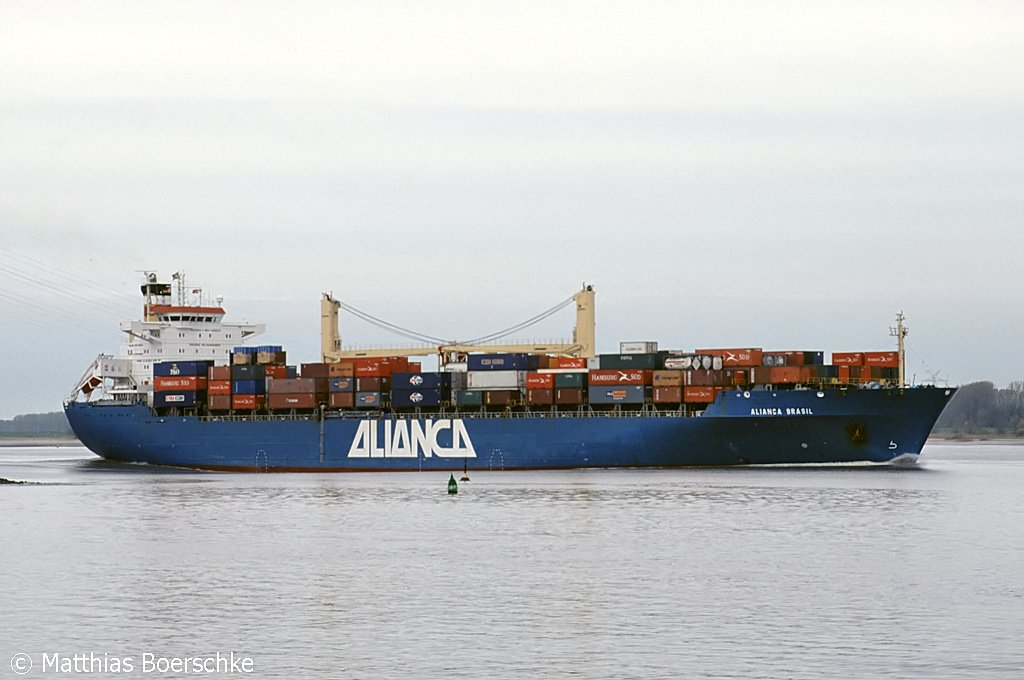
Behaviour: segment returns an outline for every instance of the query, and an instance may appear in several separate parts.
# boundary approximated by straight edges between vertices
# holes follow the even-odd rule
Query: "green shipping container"
[[[563,373],[555,374],[555,388],[585,388],[587,372],[580,372],[578,373]]]
[[[484,391],[478,390],[456,390],[456,402],[458,406],[482,406],[483,404]]]

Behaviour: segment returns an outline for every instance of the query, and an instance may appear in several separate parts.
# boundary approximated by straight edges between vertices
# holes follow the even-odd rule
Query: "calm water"
[[[134,673],[88,673],[90,677],[180,677],[140,671],[145,652],[155,659],[230,654],[252,658],[253,677],[463,678],[556,677],[1019,678],[1024,666],[1024,446],[992,444],[930,444],[916,469],[851,468],[475,473],[454,498],[446,494],[447,473],[276,475],[199,473],[106,464],[79,448],[0,448],[0,476],[42,484],[0,487],[0,677],[15,677],[9,658],[27,652],[36,666],[24,677],[58,676],[41,668],[44,654],[130,657]]]

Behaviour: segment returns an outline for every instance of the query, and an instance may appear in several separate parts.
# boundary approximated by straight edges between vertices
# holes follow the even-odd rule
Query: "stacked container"
[[[391,378],[391,402],[394,407],[406,409],[417,408],[436,408],[451,401],[452,373],[444,372],[393,372]]]
[[[170,407],[189,408],[207,402],[207,371],[211,361],[165,361],[153,363],[153,407],[158,408]]]

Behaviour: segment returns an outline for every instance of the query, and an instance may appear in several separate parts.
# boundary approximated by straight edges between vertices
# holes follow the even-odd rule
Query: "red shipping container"
[[[269,397],[269,407],[274,410],[301,409],[312,409],[317,407],[318,403],[316,395],[312,394],[271,394]]]
[[[354,365],[349,361],[342,361],[329,364],[329,377],[354,377]]]
[[[409,364],[408,359],[404,357],[386,357],[382,358],[357,358],[348,360],[354,365],[354,375],[357,377],[388,377],[394,372],[408,372]]]
[[[899,363],[898,352],[894,351],[889,351],[885,352],[864,352],[864,365],[868,366],[879,367],[898,368]]]
[[[555,395],[554,399],[556,404],[561,405],[578,405],[583,404],[584,400],[583,396],[584,390],[580,388],[560,388],[555,391]]]
[[[550,390],[554,388],[554,374],[531,373],[526,374],[526,385],[527,389],[543,389]]]
[[[408,372],[417,373],[422,372],[422,362],[417,362],[409,361],[407,364],[407,371],[399,371],[397,370],[392,372]]]
[[[252,410],[262,408],[265,404],[265,395],[242,395],[236,394],[231,397],[231,405],[233,410]]]
[[[231,407],[231,396],[229,395],[211,394],[208,399],[208,405],[210,410],[215,411],[228,411]]]
[[[317,392],[323,382],[325,385],[328,379],[298,378],[292,379],[276,379],[272,380],[267,383],[267,389],[268,393],[276,393],[278,394],[313,393]],[[326,392],[326,385],[318,391]]]
[[[520,398],[520,394],[518,390],[487,390],[485,394],[486,405],[501,406],[511,405],[517,403]]]
[[[862,366],[864,362],[864,354],[861,352],[832,352],[832,364],[840,366]]]
[[[732,370],[732,377],[733,379],[732,384],[735,386],[741,386],[747,384],[747,370]]]
[[[699,369],[699,370],[684,371],[684,384],[690,386],[712,386],[714,374],[712,370]]]
[[[208,376],[209,380],[231,380],[232,378],[230,366],[211,366],[208,370]]]
[[[330,364],[322,363],[303,363],[300,367],[300,373],[302,378],[325,378],[330,376]]]
[[[769,382],[772,384],[795,384],[801,382],[801,370],[805,367],[795,366],[778,366],[769,368]]]
[[[354,407],[354,392],[336,392],[330,394],[329,405],[333,408],[349,409]]]
[[[554,361],[554,365],[549,366],[549,368],[572,369],[587,369],[587,358],[565,357],[553,357]]]
[[[527,389],[527,402],[531,405],[549,405],[553,404],[553,389]]]
[[[211,395],[231,395],[232,381],[230,380],[210,380],[208,383],[208,393]]]
[[[681,404],[683,387],[655,387],[653,390],[653,402],[657,404]]]
[[[723,367],[753,367],[762,365],[763,351],[759,348],[745,348],[741,349],[703,349],[695,350],[697,354],[722,357]]]
[[[287,366],[278,364],[272,365],[264,365],[264,373],[266,378],[281,379],[287,379],[288,375],[288,371]]]
[[[158,376],[154,378],[154,391],[158,392],[175,391],[199,391],[206,390],[207,386],[207,377],[181,376],[172,376],[164,377]]]
[[[851,366],[847,365],[840,365],[837,367],[838,371],[838,379],[843,382],[848,382],[851,377]]]
[[[356,380],[355,390],[363,392],[375,392],[388,391],[390,388],[390,379],[385,377],[372,376],[360,376]]]
[[[710,403],[714,401],[717,390],[713,387],[709,386],[687,386],[683,388],[683,401],[687,403]]]
[[[589,385],[593,386],[612,385],[640,385],[651,384],[653,377],[653,371],[646,371],[630,369],[621,370],[615,369],[597,369],[588,371]]]

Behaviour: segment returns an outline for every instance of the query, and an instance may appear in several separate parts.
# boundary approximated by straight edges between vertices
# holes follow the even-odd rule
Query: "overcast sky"
[[[295,362],[319,358],[319,294],[325,290],[379,317],[438,337],[467,338],[506,327],[564,300],[585,281],[596,286],[599,350],[614,351],[620,340],[658,340],[663,347],[735,346],[836,351],[890,348],[889,326],[902,308],[909,318],[908,375],[959,382],[1024,380],[1024,72],[1024,5],[1018,2],[306,2],[8,2],[0,3],[0,341],[3,353],[0,416],[55,410],[96,354],[119,348],[118,322],[139,317],[139,270],[186,271],[189,282],[224,296],[230,319],[266,322],[265,343],[284,344]],[[343,315],[345,344],[404,343]],[[565,310],[523,337],[567,337],[574,315]]]

